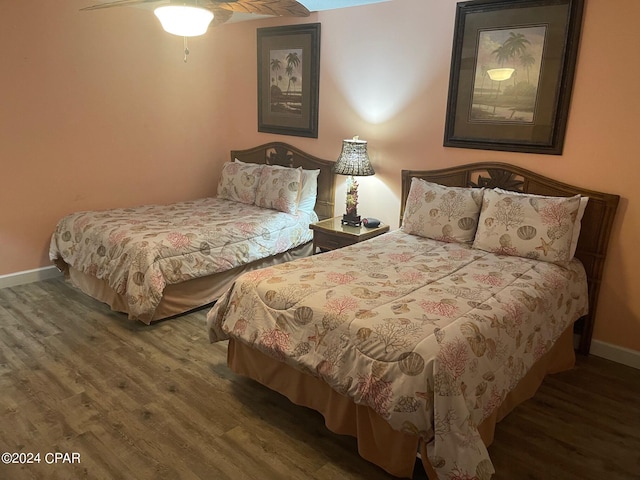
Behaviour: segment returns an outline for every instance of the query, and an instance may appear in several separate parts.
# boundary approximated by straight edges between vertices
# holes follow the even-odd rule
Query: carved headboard
[[[552,196],[572,196],[577,194],[590,197],[581,222],[581,230],[575,256],[580,259],[586,269],[589,288],[589,314],[577,321],[575,330],[580,336],[578,351],[583,354],[589,353],[599,292],[606,253],[614,218],[620,197],[616,195],[586,189],[560,182],[520,167],[502,163],[477,163],[443,169],[427,171],[402,170],[402,195],[400,217],[401,222],[410,186],[412,177],[422,178],[427,181],[448,186],[499,188],[519,192]]]
[[[320,173],[318,177],[318,193],[315,210],[321,220],[334,217],[335,200],[335,174],[331,171],[335,162],[318,158],[306,153],[295,147],[282,142],[272,142],[244,150],[231,150],[231,161],[237,158],[239,161],[261,164],[277,165],[296,168],[301,167],[307,170],[319,169]]]

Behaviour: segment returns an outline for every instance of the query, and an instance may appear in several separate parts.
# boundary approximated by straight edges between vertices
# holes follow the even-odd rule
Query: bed
[[[252,378],[298,403],[321,412],[330,431],[356,436],[360,455],[398,477],[411,477],[417,454],[430,479],[491,478],[494,470],[486,447],[491,443],[496,423],[523,401],[533,395],[546,374],[571,368],[574,363],[574,328],[580,351],[588,352],[607,243],[619,197],[561,183],[521,168],[499,163],[481,163],[433,171],[402,171],[401,228],[359,244],[240,276],[206,315],[210,341],[228,340],[228,364],[234,372]]]
[[[240,274],[254,269],[289,261],[312,254],[312,238],[308,226],[311,222],[332,217],[334,209],[335,179],[331,169],[334,162],[315,157],[285,143],[274,142],[243,150],[232,150],[230,161],[224,164],[216,196],[166,205],[152,205],[103,211],[75,212],[59,220],[51,239],[49,256],[70,282],[85,293],[107,304],[114,310],[147,324],[183,313],[214,302]]]

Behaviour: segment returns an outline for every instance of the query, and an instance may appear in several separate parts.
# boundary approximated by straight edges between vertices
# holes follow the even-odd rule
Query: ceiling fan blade
[[[208,0],[218,7],[241,13],[252,13],[268,15],[281,16],[306,17],[310,15],[309,11],[305,6],[294,0],[240,0],[230,1]]]
[[[108,2],[94,5],[86,7],[80,9],[81,11],[102,9],[114,7],[127,6],[143,4],[148,3],[157,3],[159,0],[116,0],[114,1]]]
[[[232,16],[234,12],[220,8],[216,8],[212,6],[210,7],[204,7],[213,12],[214,18],[211,23],[211,26],[216,26],[224,23],[228,21]]]

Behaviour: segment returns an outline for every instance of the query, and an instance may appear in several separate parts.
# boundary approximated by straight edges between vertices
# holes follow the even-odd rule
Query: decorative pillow
[[[517,256],[555,263],[566,262],[571,259],[570,252],[573,232],[580,205],[580,196],[568,197],[549,197],[492,190],[485,190],[482,209],[473,247],[499,254]]]
[[[297,207],[297,210],[308,212],[314,211],[317,198],[317,179],[320,173],[320,169],[314,170],[310,170],[302,169],[302,183],[300,191],[300,196]],[[250,165],[250,163],[242,162],[236,158],[234,161],[242,165]],[[289,167],[281,167],[285,169]]]
[[[272,209],[287,213],[294,214],[297,212],[297,207],[300,194],[300,190],[302,173],[302,168],[296,169],[274,165],[265,165],[262,170],[256,192],[255,204],[260,207]]]
[[[402,221],[402,229],[408,233],[446,242],[469,243],[473,241],[478,224],[478,220],[482,204],[483,188],[449,187],[433,183],[417,178],[412,178],[411,184]]]
[[[589,198],[590,197],[580,196],[580,203],[573,229],[570,250],[570,260],[574,257],[581,229],[581,220],[584,214]],[[541,196],[532,194],[528,194],[520,192],[514,192],[498,188],[494,188],[494,190],[500,193],[511,194],[539,198],[558,198],[556,197]]]
[[[263,165],[234,163],[230,162],[226,162],[223,166],[222,172],[218,186],[218,198],[222,198],[247,204],[255,203],[256,191]]]

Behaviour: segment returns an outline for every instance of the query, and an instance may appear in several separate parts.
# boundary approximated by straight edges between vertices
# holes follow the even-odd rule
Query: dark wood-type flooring
[[[41,464],[0,464],[0,479],[306,479],[392,479],[388,474],[358,456],[354,439],[328,432],[319,413],[293,405],[285,398],[252,381],[233,374],[226,366],[226,343],[208,343],[204,310],[149,326],[130,320],[68,286],[61,278],[10,288],[0,289],[0,452],[41,453]],[[605,480],[640,479],[640,371],[592,356],[579,358],[576,369],[548,377],[535,397],[519,407],[499,425],[490,453],[500,480],[546,479],[575,480]],[[55,452],[80,455],[80,463],[46,464],[44,455]]]

